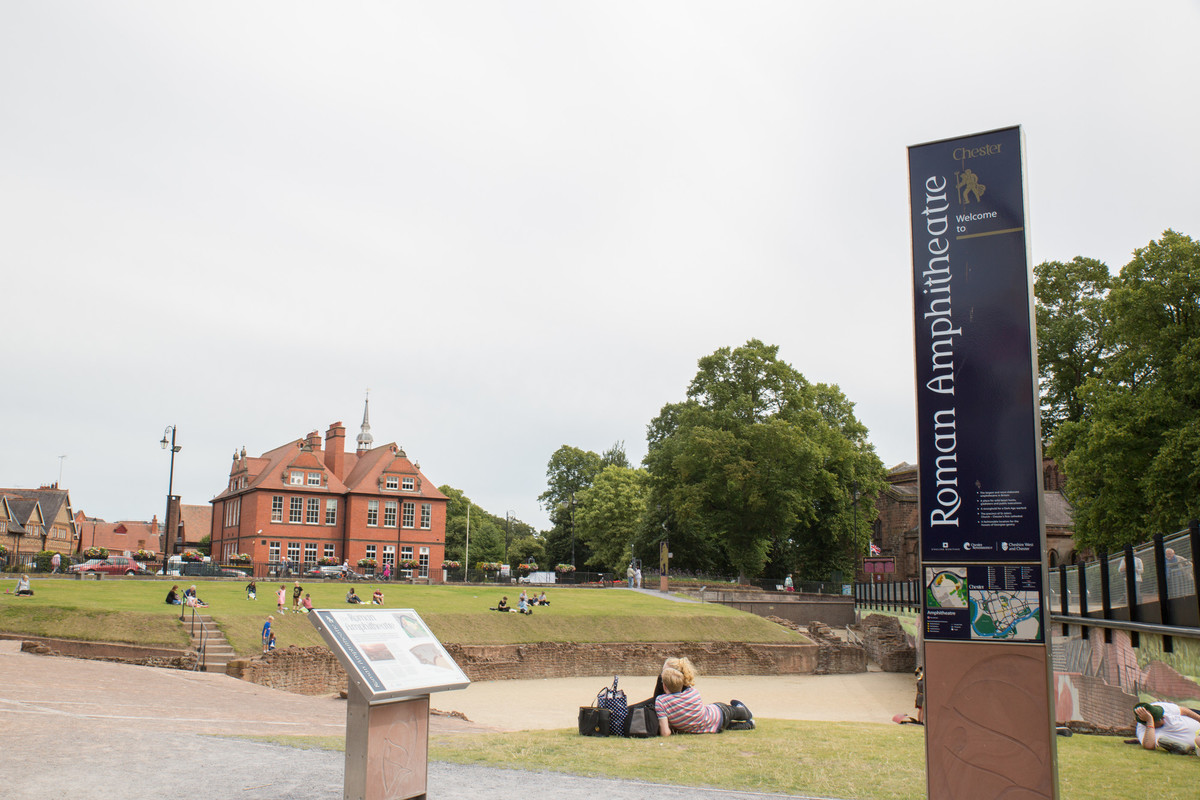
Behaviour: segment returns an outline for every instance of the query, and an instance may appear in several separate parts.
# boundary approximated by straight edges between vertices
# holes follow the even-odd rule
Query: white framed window
[[[309,498],[307,501],[306,516],[305,520],[306,524],[316,525],[320,523],[320,507],[321,503],[319,498]]]
[[[336,524],[337,520],[337,501],[334,499],[327,499],[325,509],[325,524],[330,526]]]
[[[410,477],[403,478],[403,483],[402,487],[404,491],[414,491],[415,485],[414,478]]]
[[[384,508],[384,527],[396,527],[397,519],[397,501],[385,501]]]
[[[299,564],[301,552],[301,542],[287,542],[287,557],[292,562],[293,568]]]
[[[301,471],[290,471],[290,484],[295,485],[304,485],[305,474]]]
[[[233,527],[237,526],[240,520],[240,497],[235,497],[225,502],[225,527]]]
[[[366,547],[366,558],[372,559],[376,559],[376,545],[372,544],[368,544]]]
[[[276,495],[272,497],[271,514],[271,521],[277,523],[283,521],[284,497]]]
[[[335,548],[334,544],[330,543],[324,543],[323,548],[323,553],[324,557],[331,558],[335,557]]]
[[[390,565],[394,568],[395,564],[395,545],[385,545],[383,549],[382,563]]]
[[[409,560],[413,559],[413,547],[410,545],[406,545],[401,547],[401,556],[402,560]]]
[[[399,478],[396,476],[386,476],[385,481],[385,488],[389,490],[395,490],[399,489]]]
[[[269,562],[276,563],[280,561],[281,547],[281,543],[278,541],[271,541],[269,544]]]
[[[402,504],[402,527],[407,528],[413,528],[415,523],[415,503],[409,501]]]
[[[428,503],[423,503],[421,507],[421,529],[431,529],[431,512],[432,506]]]
[[[367,520],[366,524],[369,526],[378,526],[379,508],[379,500],[368,500],[367,516]]]
[[[307,564],[314,564],[317,560],[317,543],[305,543],[304,548],[304,559]]]
[[[307,485],[312,486],[321,486],[322,482],[322,473],[318,472],[309,472],[307,475]]]
[[[303,498],[297,497],[293,497],[289,499],[289,522],[299,524],[303,522]]]
[[[428,547],[421,547],[419,553],[418,561],[419,575],[421,577],[428,577],[430,551]]]

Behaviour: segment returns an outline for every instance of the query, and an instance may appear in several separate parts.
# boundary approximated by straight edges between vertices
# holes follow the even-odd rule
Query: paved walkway
[[[18,641],[0,641],[0,782],[6,800],[153,798],[196,800],[294,798],[301,800],[341,797],[343,754],[285,748],[211,736],[344,734],[346,702],[333,697],[303,697],[218,675],[20,653]],[[700,677],[706,698],[740,699],[765,718],[886,722],[897,712],[910,710],[913,697],[912,676],[876,672],[853,676]],[[579,704],[587,704],[606,680],[598,677],[543,680],[478,682],[463,690],[432,695],[434,708],[463,713],[469,721],[434,716],[432,732],[574,728]],[[760,797],[765,795],[648,786],[640,783],[431,763],[428,795],[438,800],[589,798],[603,794],[607,800],[659,798]],[[631,700],[651,695],[654,677],[621,677]]]

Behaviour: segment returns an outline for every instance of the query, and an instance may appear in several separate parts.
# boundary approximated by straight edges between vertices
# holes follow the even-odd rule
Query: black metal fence
[[[921,612],[923,587],[920,581],[914,579],[905,581],[875,582],[859,582],[854,584],[855,608],[860,609],[917,613]]]

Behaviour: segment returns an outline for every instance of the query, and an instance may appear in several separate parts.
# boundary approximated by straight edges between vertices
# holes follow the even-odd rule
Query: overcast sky
[[[498,2],[6,2],[0,5],[0,254],[3,263],[4,379],[0,485],[32,487],[61,478],[76,509],[114,521],[163,515],[169,459],[158,443],[167,424],[179,426],[174,488],[186,503],[206,503],[226,485],[232,452],[244,446],[254,456],[340,419],[354,440],[368,389],[375,443],[398,442],[434,482],[458,487],[491,512],[549,526],[538,504],[549,456],[563,443],[599,452],[621,440],[635,463],[645,455],[645,427],[665,403],[681,400],[700,356],[759,337],[811,380],[838,384],[854,403],[884,464],[916,460],[906,146],[1016,124],[1024,126],[1032,260],[1095,256],[1115,270],[1166,228],[1200,236],[1199,8],[1196,2],[1116,3]]]

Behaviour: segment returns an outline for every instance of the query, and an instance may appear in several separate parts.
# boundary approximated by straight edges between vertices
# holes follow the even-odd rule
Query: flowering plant
[[[246,564],[251,562],[251,558],[249,554],[243,553],[234,554],[228,559],[232,563],[237,563]]]
[[[375,568],[377,561],[373,558],[362,558],[357,561],[357,565],[360,567],[371,568]]]
[[[415,559],[403,558],[397,561],[398,568],[403,569],[414,569],[418,567],[418,563]]]
[[[526,572],[534,571],[538,568],[536,564],[522,563],[518,565],[518,570]]]
[[[8,551],[7,547],[6,547],[2,544],[0,544],[0,557],[7,555]]]
[[[318,559],[318,564],[322,566],[337,566],[340,562],[334,557],[330,556],[326,556]]]
[[[197,550],[191,549],[193,550],[185,550],[181,555],[182,561],[193,562],[198,562],[203,561],[203,555]]]
[[[143,549],[139,549],[134,552],[133,557],[136,561],[149,561],[156,560],[157,556],[153,552]]]
[[[501,569],[501,564],[497,562],[479,562],[477,565],[477,569],[485,571],[497,571]]]
[[[84,556],[89,559],[104,559],[108,557],[109,552],[106,548],[93,546],[88,548],[83,551]]]
[[[575,566],[570,564],[559,564],[555,566],[555,571],[559,573],[570,573],[575,571]]]
[[[461,567],[460,562],[452,560],[444,560],[442,566],[443,569],[457,569]]]

